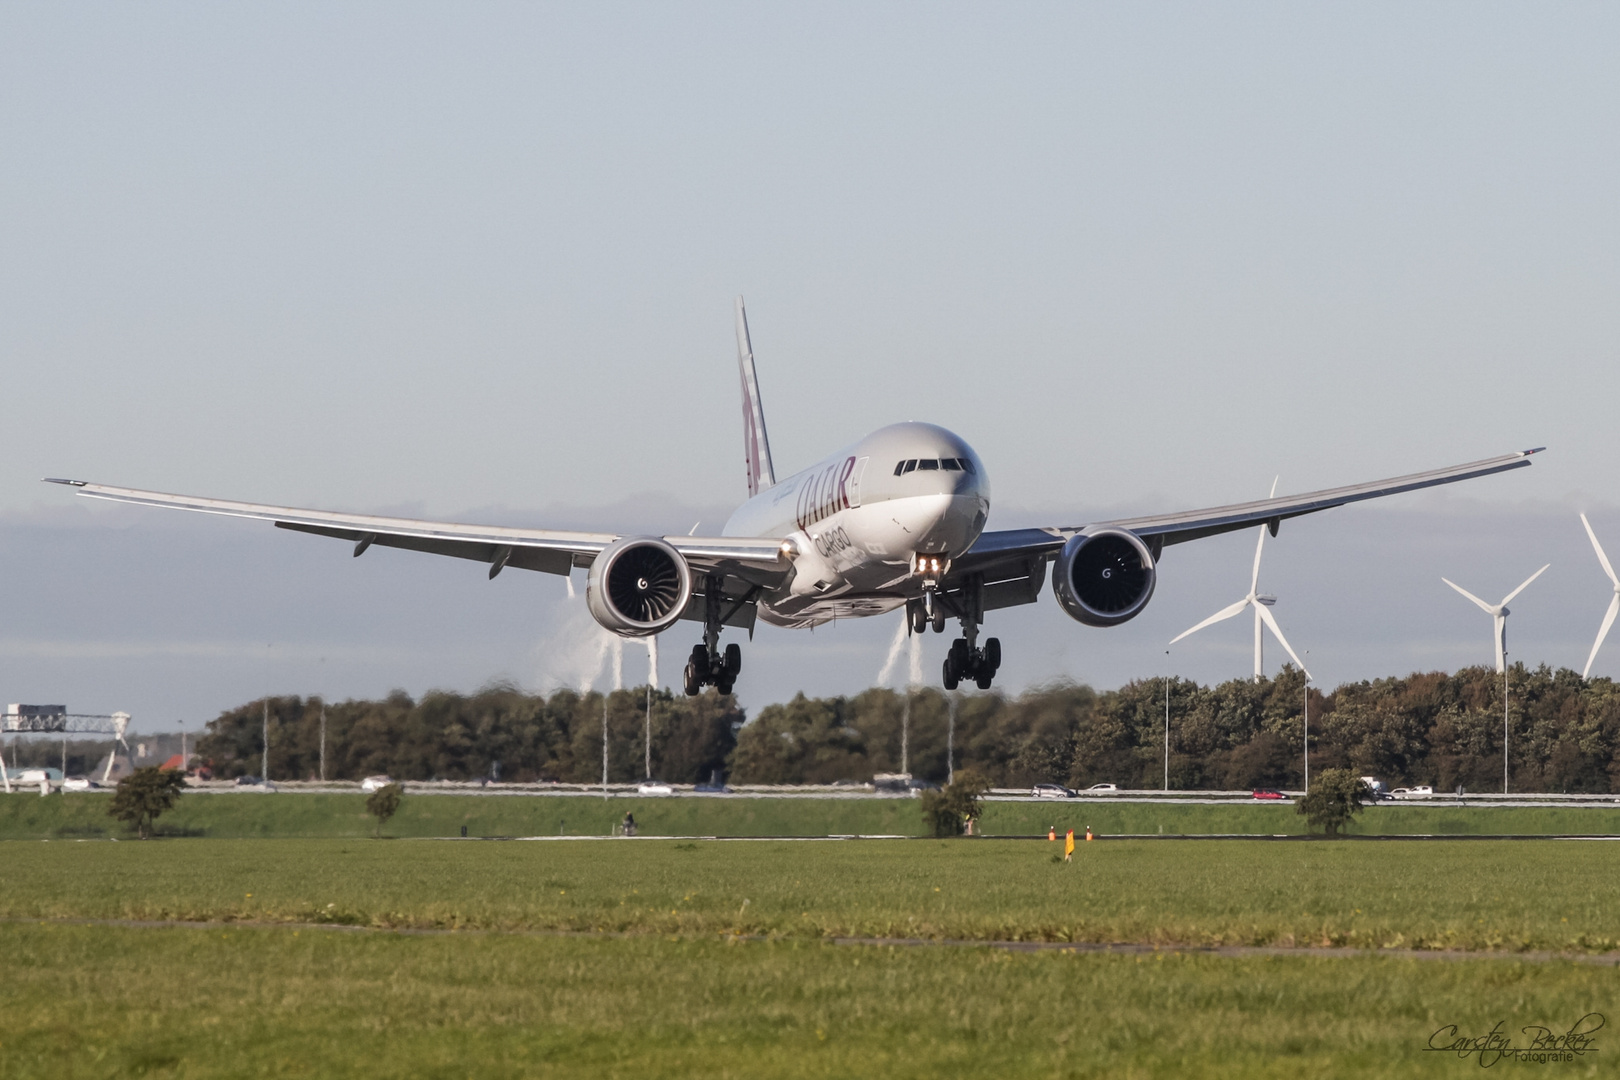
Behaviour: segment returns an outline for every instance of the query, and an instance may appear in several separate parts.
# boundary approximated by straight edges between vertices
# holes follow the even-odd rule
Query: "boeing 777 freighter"
[[[491,579],[507,566],[562,575],[586,568],[588,610],[604,628],[627,638],[659,634],[686,618],[704,626],[684,672],[684,692],[694,696],[709,684],[728,694],[741,669],[740,645],[719,646],[724,626],[752,631],[756,621],[805,629],[829,620],[877,615],[905,607],[912,632],[943,631],[950,618],[963,629],[943,661],[943,683],[948,690],[967,679],[988,690],[1002,659],[998,638],[978,639],[986,612],[1037,601],[1050,568],[1055,599],[1068,615],[1087,626],[1110,627],[1133,619],[1154,593],[1157,565],[1163,547],[1260,524],[1274,535],[1283,520],[1350,503],[1529,466],[1534,449],[1381,481],[1215,508],[1070,526],[985,532],[991,506],[989,477],[983,462],[963,438],[938,426],[912,422],[887,426],[780,482],[775,477],[743,302],[737,298],[736,315],[748,497],[717,537],[621,535],[469,525],[298,509],[57,480],[93,498],[271,521],[277,527],[350,541],[356,557],[378,544],[487,563]]]

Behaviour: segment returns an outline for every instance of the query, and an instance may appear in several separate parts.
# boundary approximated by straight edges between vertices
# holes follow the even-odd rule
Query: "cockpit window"
[[[909,459],[903,463],[902,473],[908,473],[917,468],[917,459]]]
[[[960,471],[960,466],[957,459],[953,458],[944,458],[940,460],[942,469],[949,471]]]
[[[917,466],[919,470],[931,470],[936,471],[940,468],[938,459],[920,459]]]
[[[970,459],[964,458],[957,459],[963,471],[971,475],[976,475],[974,466]]]
[[[898,461],[892,474],[897,477],[901,475],[905,465],[905,461]]]

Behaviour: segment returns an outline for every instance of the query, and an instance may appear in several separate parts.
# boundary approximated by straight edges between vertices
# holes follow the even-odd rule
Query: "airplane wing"
[[[1529,466],[1531,456],[1545,448],[1536,448],[1451,467],[1366,483],[1192,511],[1098,522],[1087,525],[984,532],[970,550],[953,561],[951,578],[972,573],[983,575],[987,591],[986,607],[990,608],[989,590],[1006,581],[1022,583],[1005,590],[1013,603],[1034,602],[1045,561],[1055,556],[1071,535],[1091,529],[1107,527],[1128,530],[1145,540],[1156,559],[1163,547],[1261,524],[1268,524],[1274,536],[1281,521],[1347,504],[1465,480]]]
[[[46,479],[75,488],[77,494],[109,501],[269,521],[277,527],[354,542],[356,557],[372,545],[400,548],[466,559],[488,564],[491,579],[507,566],[567,576],[573,567],[589,567],[598,553],[619,537],[615,534],[546,530],[437,522],[293,508],[114,487],[75,480]],[[774,587],[788,574],[778,541],[746,538],[669,536],[664,538],[686,557],[698,575],[717,573],[755,586]]]

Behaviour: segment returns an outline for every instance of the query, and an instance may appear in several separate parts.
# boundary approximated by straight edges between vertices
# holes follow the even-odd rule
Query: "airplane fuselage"
[[[875,615],[894,609],[915,593],[916,559],[925,556],[947,559],[964,553],[983,531],[990,509],[990,483],[978,455],[963,439],[946,429],[926,423],[910,422],[886,426],[751,498],[733,514],[722,531],[723,536],[771,538],[791,542],[798,552],[790,582],[759,600],[759,617],[777,626],[805,627],[840,617]]]

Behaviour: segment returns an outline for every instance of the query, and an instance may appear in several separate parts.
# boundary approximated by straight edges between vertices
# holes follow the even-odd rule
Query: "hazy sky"
[[[1549,659],[1580,666],[1609,592],[1573,515],[1598,514],[1619,550],[1620,394],[1620,12],[1611,5],[389,5],[6,5],[0,12],[0,348],[7,439],[0,465],[1,586],[0,695],[207,714],[262,692],[475,686],[498,675],[538,684],[548,635],[568,637],[559,579],[511,573],[492,586],[464,565],[393,553],[355,563],[333,545],[218,521],[176,523],[155,512],[96,515],[36,481],[46,475],[311,506],[565,524],[621,515],[684,533],[694,511],[719,517],[744,491],[730,298],[747,296],[775,457],[784,473],[895,418],[929,419],[960,431],[986,458],[1003,524],[1083,520],[1128,509],[1172,509],[1307,489],[1549,445],[1533,470],[1283,533],[1275,572],[1362,608],[1333,615],[1327,670],[1348,678],[1451,663],[1482,617],[1446,591],[1403,623],[1414,644],[1397,653],[1371,611],[1410,599],[1396,587],[1474,560],[1496,597],[1559,552],[1566,586],[1545,578]],[[1111,684],[1163,661],[1161,641],[1243,592],[1252,537],[1174,550],[1150,614],[1105,640],[1050,606],[1006,615],[1010,685],[1067,675]],[[739,690],[754,703],[870,682],[893,627],[761,637]],[[1247,665],[1246,625],[1208,643],[1209,675]],[[331,678],[257,658],[305,649]],[[404,611],[437,630],[399,638]],[[666,682],[689,633],[667,646]]]

